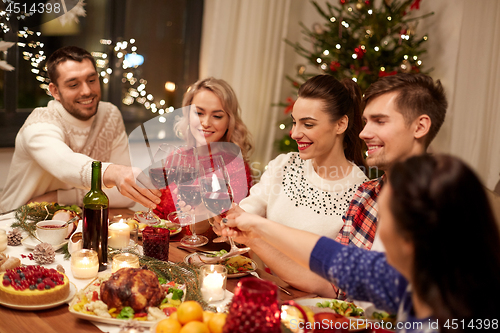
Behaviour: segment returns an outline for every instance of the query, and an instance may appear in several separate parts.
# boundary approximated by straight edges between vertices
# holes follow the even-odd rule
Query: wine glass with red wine
[[[180,241],[183,246],[196,247],[204,245],[208,243],[208,239],[204,236],[197,235],[195,229],[196,217],[194,211],[197,206],[201,203],[201,197],[199,175],[200,167],[196,150],[195,148],[183,151],[182,151],[177,154],[178,155],[176,172],[176,182],[178,198],[184,202],[186,206],[190,206],[190,211],[180,211],[177,215],[181,225],[190,225],[192,235],[186,236]]]
[[[153,158],[154,162],[150,165],[148,174],[153,185],[158,189],[164,189],[169,183],[173,182],[176,174],[176,156],[175,152],[177,148],[174,145],[166,143],[161,143]],[[158,224],[160,222],[160,218],[149,209],[147,213],[139,212],[134,216],[140,221],[148,225]]]
[[[233,196],[229,180],[229,176],[222,156],[218,155],[210,155],[209,157],[201,159],[200,175],[201,191],[201,198],[207,209],[214,214],[218,215],[225,219],[226,212],[231,208],[233,201]],[[231,245],[230,252],[223,256],[227,258],[243,254],[251,249],[247,247],[243,248],[238,248],[231,237],[227,237]]]
[[[173,144],[161,143],[154,157],[154,164],[150,167],[149,171],[149,175],[152,182],[155,187],[159,189],[162,189],[171,184],[175,181],[176,176],[177,160],[178,156],[176,153],[177,149]]]

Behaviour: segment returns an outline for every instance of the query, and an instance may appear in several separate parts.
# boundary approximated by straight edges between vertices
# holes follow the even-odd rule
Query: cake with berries
[[[0,301],[11,304],[20,305],[37,305],[53,303],[67,298],[70,291],[69,281],[66,275],[54,269],[49,269],[42,266],[25,266],[8,270],[0,275],[1,284],[0,285]]]

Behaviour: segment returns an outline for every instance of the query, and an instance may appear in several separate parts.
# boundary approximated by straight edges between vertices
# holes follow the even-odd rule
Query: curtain
[[[225,80],[234,88],[242,110],[242,117],[253,136],[254,151],[251,157],[253,168],[262,169],[267,163],[271,157],[276,128],[279,114],[278,108],[272,105],[279,102],[281,88],[284,81],[284,65],[285,39],[287,30],[290,5],[290,0],[205,0],[202,41],[200,60],[200,78],[211,76]]]
[[[493,190],[500,178],[500,32],[500,2],[496,0],[485,0],[481,1],[465,1],[461,27],[454,93],[449,116],[451,122],[450,152],[462,158],[472,166],[482,179],[486,187]]]

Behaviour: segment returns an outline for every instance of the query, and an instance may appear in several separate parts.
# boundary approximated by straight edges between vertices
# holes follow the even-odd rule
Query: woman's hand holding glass
[[[231,187],[229,183],[229,177],[223,160],[221,156],[210,156],[202,161],[201,176],[201,183],[202,199],[206,208],[214,214],[220,215],[224,221],[226,212],[231,208],[233,201],[233,197]],[[220,258],[227,258],[243,254],[249,251],[251,248],[238,248],[231,237],[228,238],[231,246],[229,253],[228,253]]]
[[[232,209],[228,211],[224,220],[220,219],[220,234],[235,239],[239,242],[247,244],[251,243],[252,239],[259,238],[258,229],[258,224],[260,221],[265,219],[260,216],[246,212],[240,207],[233,203]]]

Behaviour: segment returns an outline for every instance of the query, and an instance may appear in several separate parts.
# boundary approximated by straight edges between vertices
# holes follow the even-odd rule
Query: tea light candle
[[[205,301],[209,302],[214,301],[219,301],[225,299],[225,287],[227,276],[227,270],[224,266],[220,265],[205,265],[201,267],[201,275],[202,281],[200,290]]]
[[[96,251],[86,249],[82,249],[73,253],[71,259],[71,270],[74,277],[80,279],[89,279],[97,276],[99,265],[98,257]]]
[[[0,252],[4,251],[7,247],[7,235],[5,230],[1,229],[0,230]]]
[[[130,237],[130,229],[129,225],[120,220],[119,222],[111,224],[108,229],[108,246],[118,249],[123,249],[129,245]]]
[[[133,268],[138,268],[140,267],[139,263],[139,259],[136,255],[129,253],[123,253],[121,254],[115,255],[113,258],[112,267],[112,271],[113,273],[122,268],[130,267]]]

